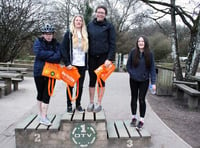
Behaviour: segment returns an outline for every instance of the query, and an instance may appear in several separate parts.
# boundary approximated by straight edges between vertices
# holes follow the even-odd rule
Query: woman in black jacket
[[[113,25],[105,18],[107,14],[107,8],[103,6],[98,6],[96,9],[95,14],[96,12],[96,18],[95,18],[89,23],[87,27],[89,39],[89,56],[88,60],[89,72],[89,78],[90,76],[89,84],[90,104],[88,105],[87,110],[90,111],[98,112],[102,110],[102,108],[101,104],[103,95],[100,95],[100,93],[103,94],[105,90],[105,84],[102,80],[103,90],[99,91],[98,97],[98,101],[94,106],[94,100],[95,86],[97,78],[95,72],[94,74],[94,70],[98,68],[100,65],[105,64],[105,66],[109,66],[111,64],[111,60],[113,59],[115,51],[115,30]]]
[[[87,64],[86,63],[88,47],[88,36],[86,27],[83,16],[79,15],[75,15],[70,25],[70,31],[67,31],[64,36],[61,46],[61,51],[64,63],[67,68],[70,69],[72,68],[72,65],[76,67],[77,68],[80,75],[79,82],[79,93],[78,97],[76,101],[76,109],[80,112],[78,113],[82,113],[85,111],[84,110],[81,105],[81,100],[83,85],[85,77],[86,66]],[[72,104],[68,94],[67,92],[67,112],[70,114],[72,114],[73,110],[72,109]],[[69,86],[72,93],[73,88]]]

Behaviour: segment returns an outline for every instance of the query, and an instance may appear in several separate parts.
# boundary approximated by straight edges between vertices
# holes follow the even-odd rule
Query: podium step
[[[149,142],[145,143],[145,139],[150,139],[151,135],[144,129],[138,132],[135,128],[129,126],[130,121],[117,120],[115,121],[106,121],[104,110],[98,113],[89,112],[81,113],[74,111],[71,115],[67,113],[60,115],[48,115],[48,117],[53,124],[50,126],[45,126],[39,123],[39,117],[33,114],[29,116],[23,121],[18,124],[15,129],[16,148],[28,148],[26,147],[35,148],[55,148],[60,147],[58,148],[75,147],[100,147],[104,148],[109,147],[124,147],[131,146],[131,144],[134,144],[134,147],[138,145],[138,147],[142,145],[148,146]]]

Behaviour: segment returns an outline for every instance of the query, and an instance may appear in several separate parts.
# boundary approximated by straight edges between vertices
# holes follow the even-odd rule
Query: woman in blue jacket
[[[41,30],[42,32],[42,36],[36,39],[33,46],[33,50],[35,55],[34,70],[34,79],[37,91],[37,101],[39,108],[39,113],[40,123],[45,125],[47,126],[51,125],[51,123],[47,117],[48,105],[49,105],[50,97],[48,93],[48,77],[42,76],[42,73],[45,62],[54,63],[59,63],[61,59],[60,49],[60,45],[59,44],[55,38],[53,38],[54,32],[54,28],[53,26],[49,24],[45,24],[42,28]]]
[[[149,83],[149,79],[151,79],[151,84],[154,91],[156,90],[156,84],[155,86],[156,78],[156,74],[155,69],[154,58],[152,53],[149,48],[149,46],[148,39],[144,36],[140,36],[137,40],[136,44],[136,48],[130,51],[127,63],[127,70],[130,76],[130,80],[131,98],[131,105],[132,117],[131,126],[137,127],[138,129],[142,128],[144,124],[144,120],[146,109],[145,97],[148,89]],[[136,125],[137,120],[136,116],[137,106],[137,100],[139,97],[139,104],[140,118],[138,123],[137,126]]]
[[[107,12],[107,8],[103,6],[98,6],[96,9],[95,14],[96,12],[96,18],[95,18],[88,24],[87,29],[88,27],[89,45],[89,56],[88,60],[89,72],[90,81],[89,79],[89,87],[90,103],[87,108],[88,111],[92,111],[97,112],[101,111],[102,107],[101,104],[103,95],[98,94],[98,101],[94,106],[94,100],[95,86],[97,78],[95,72],[94,74],[94,70],[98,68],[100,65],[105,64],[105,66],[109,66],[110,65],[115,53],[115,31],[114,27],[106,18]],[[103,90],[103,92],[98,92],[103,94],[105,90],[105,84],[102,80]]]

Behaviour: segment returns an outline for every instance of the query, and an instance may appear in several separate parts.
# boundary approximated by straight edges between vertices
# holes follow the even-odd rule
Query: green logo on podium
[[[79,125],[75,126],[71,133],[71,138],[72,140],[75,144],[80,146],[81,147],[86,147],[94,143],[96,139],[96,130],[89,124],[77,124]]]

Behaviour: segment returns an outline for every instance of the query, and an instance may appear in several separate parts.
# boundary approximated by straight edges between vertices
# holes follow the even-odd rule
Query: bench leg
[[[18,82],[13,82],[14,87],[14,91],[18,90]]]
[[[177,88],[176,92],[177,94],[177,98],[179,99],[183,99],[184,97],[184,91],[181,90]]]
[[[188,101],[188,107],[191,109],[197,108],[198,106],[198,97],[194,97],[194,96],[187,95]]]
[[[11,93],[11,86],[12,82],[11,79],[7,78],[9,79],[5,78],[4,78],[6,86],[5,91],[5,95],[7,95]]]
[[[2,96],[2,88],[0,88],[0,99]]]

